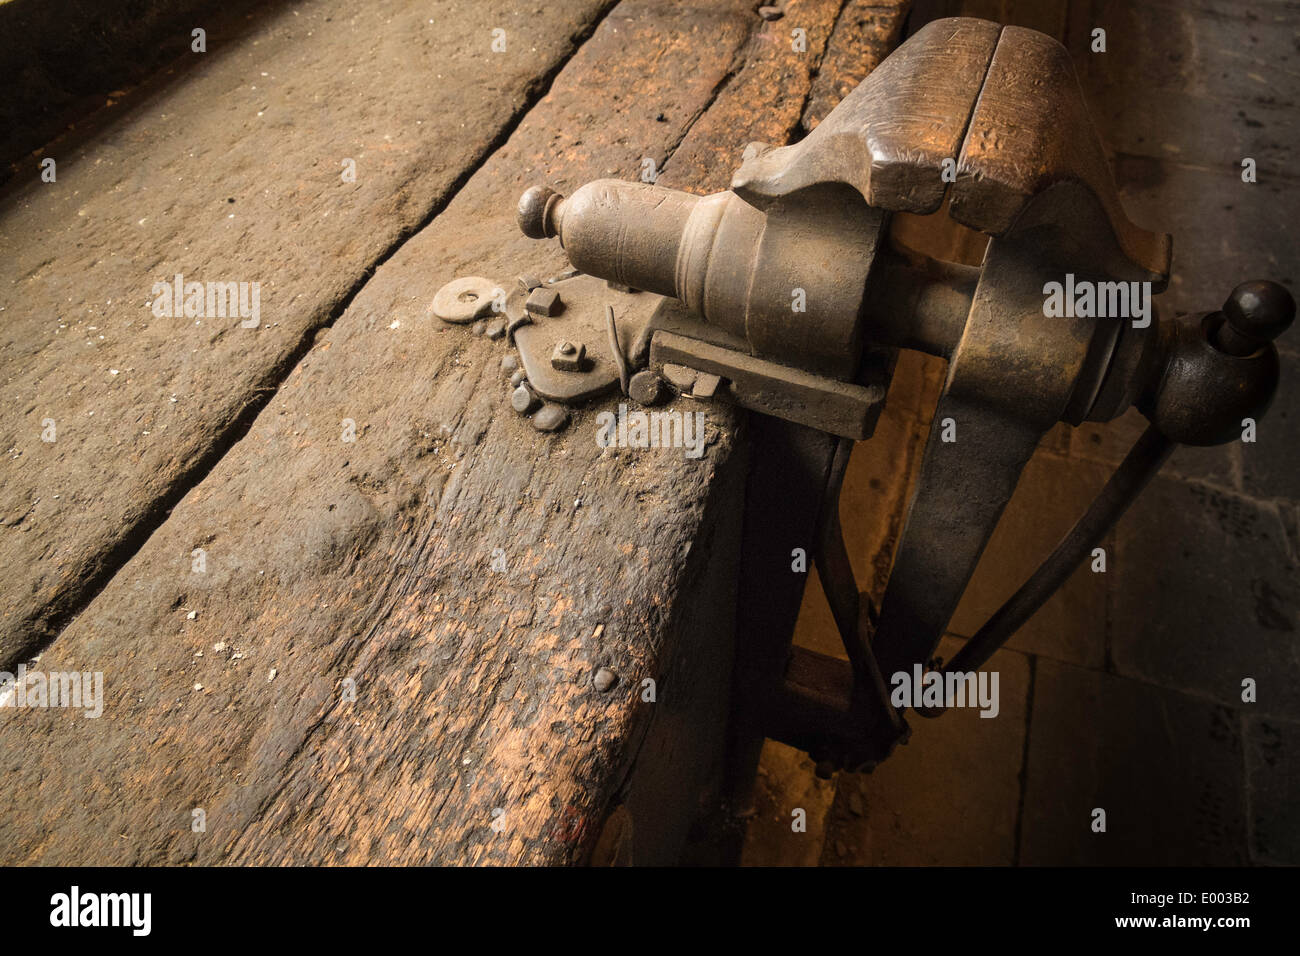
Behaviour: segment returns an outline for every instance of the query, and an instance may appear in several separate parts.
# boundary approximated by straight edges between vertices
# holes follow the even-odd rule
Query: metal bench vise
[[[596,180],[564,198],[546,187],[531,188],[518,203],[520,228],[532,239],[559,238],[575,271],[544,284],[526,279],[499,304],[498,331],[510,334],[523,362],[521,412],[543,400],[568,405],[619,389],[646,405],[684,393],[733,403],[841,437],[816,561],[850,661],[841,679],[789,681],[770,733],[813,753],[825,768],[869,769],[908,733],[901,710],[889,704],[885,677],[915,667],[942,668],[933,654],[1027,461],[1054,423],[1108,422],[1135,404],[1151,423],[1093,505],[1043,565],[946,666],[947,672],[974,672],[1063,583],[1179,443],[1209,445],[1237,439],[1245,418],[1258,419],[1270,403],[1280,371],[1273,339],[1290,325],[1296,308],[1285,288],[1269,282],[1245,282],[1215,311],[1173,318],[1150,303],[1169,278],[1171,239],[1138,227],[1127,219],[1065,48],[1040,32],[965,18],[933,21],[893,53],[800,142],[780,149],[751,143],[728,191],[701,197],[645,183]],[[914,349],[947,359],[947,376],[881,607],[862,613],[838,526],[837,491],[852,442],[871,437],[899,349]],[[939,262],[891,246],[888,230],[893,213],[932,214],[944,207],[954,221],[989,236],[981,267]],[[452,322],[484,317],[492,284],[478,279],[447,293],[440,315]]]

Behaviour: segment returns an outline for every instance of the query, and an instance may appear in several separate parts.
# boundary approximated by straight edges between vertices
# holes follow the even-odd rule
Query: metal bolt
[[[584,343],[565,340],[557,343],[554,349],[551,360],[553,368],[563,371],[583,371],[586,364],[586,352]]]
[[[534,410],[540,402],[539,398],[526,382],[521,382],[513,391],[510,398],[512,409],[521,414],[526,415]]]
[[[664,396],[664,382],[657,372],[647,369],[639,372],[632,376],[629,385],[628,392],[631,398],[640,404],[646,406],[652,406],[660,402]]]

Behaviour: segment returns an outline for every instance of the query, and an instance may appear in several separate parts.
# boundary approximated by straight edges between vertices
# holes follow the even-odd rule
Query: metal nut
[[[664,397],[665,385],[664,380],[655,371],[646,369],[634,374],[629,383],[628,393],[632,399],[644,406],[652,406],[658,404]]]
[[[551,362],[554,368],[561,371],[582,371],[586,364],[586,351],[584,343],[565,340],[557,343],[553,352]]]
[[[532,315],[542,317],[552,317],[558,315],[563,309],[563,303],[559,293],[552,288],[541,287],[532,289],[525,303],[525,310]]]

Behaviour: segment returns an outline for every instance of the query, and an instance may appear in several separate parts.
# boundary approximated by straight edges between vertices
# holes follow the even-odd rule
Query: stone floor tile
[[[1117,673],[1181,690],[1236,707],[1249,706],[1267,714],[1300,717],[1300,579],[1281,511],[1275,506],[1174,478],[1157,478],[1118,523],[1114,559],[1110,572],[1110,653]],[[1240,698],[1245,677],[1257,681],[1258,703],[1245,706]]]
[[[1147,684],[1039,658],[1034,683],[1019,862],[1028,865],[1234,865],[1246,864],[1246,818],[1240,726],[1236,715],[1221,706]],[[1092,831],[1095,809],[1105,810],[1105,833]]]

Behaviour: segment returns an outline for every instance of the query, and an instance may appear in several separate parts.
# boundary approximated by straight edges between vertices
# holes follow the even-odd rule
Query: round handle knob
[[[1286,288],[1272,281],[1255,280],[1241,283],[1231,292],[1222,309],[1225,322],[1219,328],[1215,343],[1221,351],[1234,356],[1242,356],[1250,354],[1277,337],[1291,325],[1296,313],[1295,301]]]
[[[534,239],[553,238],[558,232],[554,214],[556,206],[564,198],[560,194],[546,186],[534,186],[523,193],[518,203],[517,216],[520,227],[525,236]]]

